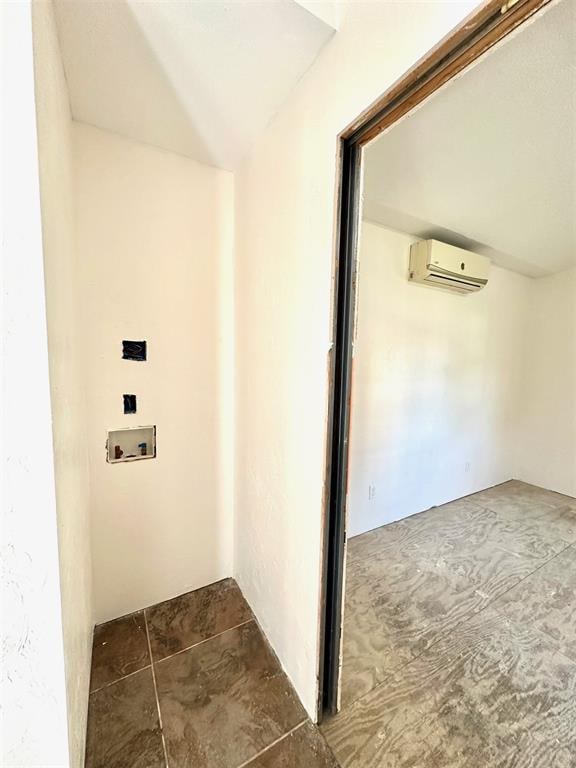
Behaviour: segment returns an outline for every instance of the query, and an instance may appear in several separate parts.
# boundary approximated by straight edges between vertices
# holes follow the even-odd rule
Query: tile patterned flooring
[[[259,629],[248,606],[234,580],[228,579],[95,628],[88,723],[86,768],[272,768],[339,768],[320,731],[310,723],[293,689]]]
[[[229,579],[95,628],[88,730],[86,768],[505,768],[576,768],[576,499],[512,481],[350,539],[348,549],[344,643],[342,712],[317,729],[308,718],[233,579]]]
[[[341,768],[574,768],[576,764],[576,499],[515,481],[511,481],[359,536],[349,540],[344,635],[342,711],[321,728]]]

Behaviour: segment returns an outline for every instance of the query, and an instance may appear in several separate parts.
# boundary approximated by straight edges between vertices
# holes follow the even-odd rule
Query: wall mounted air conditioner
[[[477,291],[487,285],[490,261],[487,257],[435,240],[424,240],[412,244],[410,251],[410,280],[417,282],[446,288],[465,293]]]

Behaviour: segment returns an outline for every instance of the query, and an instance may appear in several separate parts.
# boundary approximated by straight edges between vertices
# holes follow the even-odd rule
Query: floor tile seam
[[[473,618],[479,615],[489,608],[497,613],[499,617],[504,618],[504,615],[494,607],[494,603],[500,599],[511,590],[516,588],[520,584],[553,560],[572,545],[569,545],[562,550],[554,555],[532,571],[531,571],[497,596],[490,598],[481,608],[472,611],[463,617],[450,631],[450,633],[462,628],[462,625],[468,622]],[[418,655],[415,659],[419,658],[425,653],[432,648],[449,633],[440,632],[438,637]]]
[[[510,619],[492,605],[508,592],[516,587],[523,581],[531,576],[553,560],[572,545],[569,545],[527,575],[496,597],[488,601],[482,608],[467,615],[450,630],[451,633],[460,629],[473,618],[478,616],[488,608],[489,608],[501,618],[512,622],[520,626],[525,626],[525,622]],[[448,634],[448,632],[439,634],[439,636],[432,643],[413,659],[410,660],[404,667],[418,659],[430,650]],[[549,640],[555,640],[551,636],[528,624],[528,629]],[[576,667],[576,662],[569,658],[560,649],[555,649],[555,652],[563,657],[567,662]]]
[[[473,617],[481,613],[491,602],[490,599],[482,608],[466,611],[454,626],[444,632],[440,632],[438,637],[428,646],[415,656],[406,661],[406,662],[393,670],[392,674],[402,669],[425,653],[431,648],[448,633],[456,630],[462,624],[468,621]],[[453,583],[465,583],[474,589],[474,594],[478,593],[474,581],[465,575],[449,572],[447,580]],[[432,567],[425,567],[419,566],[424,574],[429,575],[439,575]],[[342,623],[343,627],[349,621],[353,621],[353,616],[344,614],[344,618]],[[519,583],[518,581],[513,586]]]
[[[381,554],[381,550],[379,550],[374,552],[358,556],[354,555],[352,558],[347,554],[346,561],[346,565],[353,567],[360,562],[364,562],[369,561]]]
[[[517,586],[523,581],[531,576],[574,545],[566,542],[567,546],[544,561],[543,563],[520,579],[514,584],[495,598],[490,599],[481,609],[471,612],[462,618],[450,631],[454,632],[474,617],[481,613],[509,591]],[[407,667],[426,653],[442,639],[448,633],[439,633],[438,637],[418,655],[413,657],[390,672],[391,675],[396,674]],[[386,678],[371,689],[352,701],[346,704],[346,708],[351,707],[366,696],[374,691],[378,688],[386,683]],[[559,650],[557,652],[571,664],[576,664],[569,658]],[[500,617],[504,618],[503,614],[493,608]],[[550,636],[538,631],[539,634],[544,635],[551,640]],[[494,512],[494,510],[477,505],[484,509]],[[422,568],[426,572],[430,572],[429,569]],[[466,577],[462,577],[471,583],[473,583]],[[508,551],[503,548],[497,547],[504,551]]]
[[[449,633],[440,633],[439,637],[435,640],[419,654],[402,665],[391,671],[390,676],[396,675],[426,654]],[[416,704],[414,710],[417,716],[435,715],[441,708],[433,704],[427,712],[420,704]],[[350,708],[359,701],[387,683],[387,679],[384,679],[374,687],[352,702],[346,704],[346,709]],[[479,611],[472,612],[461,621],[452,629],[450,633],[454,633],[470,620],[481,613],[484,608]],[[463,657],[457,654],[447,662],[445,666],[448,669],[452,669],[458,664],[462,663]],[[504,618],[499,612],[498,618]],[[570,659],[566,660],[576,666]],[[565,657],[560,651],[556,651]],[[434,762],[434,768],[438,765]]]
[[[405,517],[398,520],[394,520],[375,527],[363,532],[362,533],[347,537],[347,542],[349,542],[364,536],[368,537],[375,534],[375,533],[383,528],[387,527],[391,525],[399,525],[403,524],[407,517]],[[423,514],[421,513],[414,513],[414,515],[419,514]],[[407,516],[411,517],[412,515]]]
[[[160,705],[157,684],[152,654],[148,623],[146,609],[144,609],[144,617],[148,649],[151,661],[151,667],[155,700],[159,722],[162,745],[165,763],[166,768],[169,768],[168,756],[165,738]]]
[[[493,607],[493,604],[499,600],[526,580],[531,577],[543,568],[548,565],[562,554],[572,547],[571,543],[566,545],[565,547],[543,562],[537,567],[522,577],[516,582],[497,596],[490,599],[486,605],[480,612],[489,606]]]
[[[541,521],[548,513],[555,512],[570,506],[566,503],[555,506],[543,503],[545,504],[534,504],[533,508],[541,506],[545,508],[537,516],[530,518],[519,517],[517,518],[511,518],[512,521],[527,524],[534,521]],[[494,514],[503,516],[507,513],[503,511],[489,506],[485,506],[484,509]]]
[[[421,512],[415,513],[392,523],[386,523],[361,535],[368,535],[392,524],[400,524],[409,529],[405,521],[411,518],[419,515],[423,515],[434,510],[439,510],[445,505],[459,501],[464,501],[467,497],[461,499],[456,499],[443,505],[432,507]],[[371,559],[379,555],[381,550],[364,555],[351,557],[347,554],[347,560],[352,564],[357,560],[362,560]],[[471,519],[457,520],[453,521],[453,525],[462,525],[473,524],[478,521],[475,517]],[[481,504],[470,502],[466,503],[472,503],[482,511],[494,514],[498,514],[496,511]],[[414,532],[413,536],[419,535],[418,532]]]
[[[255,623],[255,619],[251,618],[239,623],[209,637],[192,644],[169,655],[161,658],[152,660],[152,666],[160,664],[176,656],[186,652],[220,637],[228,632],[239,628],[253,622]]]
[[[101,686],[95,689],[89,691],[89,696],[90,696],[103,690],[114,685],[143,671],[151,668],[152,664],[150,663],[134,671],[108,682]]]
[[[520,578],[512,585],[497,596],[490,598],[484,606],[477,610],[471,611],[469,615],[464,616],[461,621],[450,631],[454,631],[460,628],[474,617],[478,616],[488,608],[497,613],[499,617],[505,618],[506,617],[493,605],[510,591],[516,588],[524,581],[532,576],[547,565],[573,545],[569,545],[546,560],[540,565],[532,571]],[[415,658],[418,658],[439,642],[446,633],[440,633],[440,636],[436,639],[420,654]],[[519,624],[522,622],[515,622]]]
[[[561,494],[557,492],[550,492],[553,493],[557,493],[564,498],[562,501],[558,500],[547,502],[542,501],[541,503],[547,506],[557,509],[562,508],[571,504],[576,504],[576,498],[572,497],[567,494]]]
[[[353,567],[358,565],[361,560],[361,562],[372,561],[376,557],[380,555],[382,551],[376,551],[359,557],[355,556],[352,559],[348,557],[347,560],[347,564],[349,564]],[[456,521],[453,525],[461,524],[465,526],[474,524],[477,521],[473,520],[469,520],[465,521]],[[489,538],[483,543],[486,544],[491,543]],[[494,511],[487,508],[482,508],[486,511]],[[420,534],[413,534],[416,536],[422,534],[423,536],[423,532],[420,532]]]
[[[276,739],[257,753],[247,760],[235,767],[238,768],[247,768],[254,761],[264,754],[273,747],[280,743],[308,722],[308,718],[305,718],[291,729]]]
[[[431,554],[429,554],[422,559],[412,559],[413,565],[419,568],[424,573],[430,575],[439,575],[439,572],[434,564],[435,561]],[[448,568],[444,572],[448,579],[462,580],[468,583],[473,587],[475,583],[474,580],[465,574],[461,574]],[[517,553],[512,552],[501,546],[498,543],[488,540],[483,544],[489,545],[498,550],[509,554],[516,555]],[[449,555],[444,555],[440,558],[449,557]],[[555,553],[551,559],[560,553]],[[469,553],[463,554],[473,554],[473,550]],[[365,581],[364,583],[358,586],[365,586]],[[524,559],[523,555],[520,556]]]
[[[439,632],[438,636],[424,649],[418,654],[393,670],[389,674],[396,674],[418,659],[426,653],[445,637],[461,628],[466,623],[476,616],[480,614],[509,591],[517,586],[523,581],[531,576],[554,559],[572,545],[568,545],[525,576],[521,578],[510,587],[496,597],[488,600],[486,604],[477,610],[473,610],[463,615],[460,621],[448,631],[444,632]],[[350,707],[365,696],[380,687],[385,681],[385,679],[351,702],[347,703],[346,707]],[[473,582],[465,576],[458,576],[462,579],[474,586]],[[427,573],[435,573],[423,567],[423,571]],[[503,615],[500,611],[496,611],[501,618]],[[346,615],[344,618],[343,625],[346,623]]]
[[[531,632],[537,635],[547,642],[550,642],[558,646],[559,642],[555,637],[531,623],[519,619],[511,618],[496,608],[491,609],[496,612],[502,619],[521,627],[526,627]],[[556,655],[561,656],[568,664],[576,669],[576,660],[566,655],[566,653],[559,647],[555,647],[553,653]]]
[[[398,674],[427,653],[439,642],[449,634],[448,632],[443,633],[441,632],[435,640],[420,653],[399,666],[392,670],[388,676],[368,691],[352,701],[347,703],[342,709],[342,711],[350,708],[368,695],[387,684],[389,677]],[[462,629],[463,625],[484,611],[487,605],[478,611],[473,611],[468,614],[450,630],[450,635]],[[445,665],[449,668],[453,667],[458,663],[462,662],[462,656],[456,656]],[[566,656],[559,649],[555,652],[560,654],[567,662],[576,667],[576,663]],[[416,710],[417,714],[422,715],[426,714],[423,709],[416,705]],[[430,711],[430,714],[434,714],[437,710],[434,706]],[[500,612],[497,612],[499,618],[505,618]],[[537,634],[545,634],[537,630]],[[551,639],[549,635],[544,635],[549,639]]]
[[[461,620],[454,626],[444,632],[439,632],[437,637],[425,648],[419,653],[406,661],[406,662],[391,670],[387,677],[397,674],[419,659],[427,653],[438,643],[448,635],[452,635],[473,618],[477,616],[484,611],[487,606],[484,606],[482,609],[469,612],[462,616]],[[347,704],[346,708],[351,706],[386,683],[386,678],[353,701]],[[461,656],[454,660],[461,661]],[[501,617],[500,612],[497,616]],[[452,667],[452,664],[447,665]]]
[[[495,713],[483,715],[482,720],[489,723],[489,736],[504,746],[508,747],[518,754],[519,748],[515,740],[517,735],[511,735],[498,731],[498,720]],[[430,714],[434,717],[440,712],[442,705],[431,708]],[[564,657],[570,664],[576,668],[576,664],[566,657],[559,651],[556,652]],[[442,768],[442,766],[434,763],[434,768]],[[535,634],[542,634],[537,629]],[[515,623],[520,624],[520,622]]]
[[[382,688],[389,682],[389,678],[394,676],[409,666],[415,661],[421,657],[422,653],[391,671],[387,678],[380,682],[371,689],[352,701],[343,706],[336,717],[342,713],[345,713],[369,695],[374,693],[377,689]],[[432,707],[428,709],[420,703],[416,703],[410,708],[414,715],[410,722],[413,724],[414,719],[424,717],[435,711]],[[453,667],[452,663],[446,666]],[[327,730],[330,730],[329,725]],[[321,729],[323,734],[324,729]]]
[[[390,677],[394,676],[406,668],[421,657],[428,649],[428,647],[418,654],[406,660],[398,666],[391,670],[387,674],[385,678],[384,678],[370,689],[351,701],[346,703],[346,705],[341,707],[341,711],[350,708],[369,694],[370,694],[385,684]]]
[[[564,652],[561,648],[555,646],[554,651],[554,656],[561,656],[563,660],[576,670],[576,660],[569,657]],[[539,635],[544,639],[550,642],[551,641],[556,644],[558,644],[558,640],[551,635],[535,626],[529,626],[529,629]]]
[[[121,615],[96,624],[95,628],[99,628],[130,617],[138,614],[142,614],[146,611],[150,611],[157,608],[192,594],[220,584],[224,581],[231,579],[234,582],[235,586],[239,588],[233,577],[224,577],[224,578],[197,588],[174,596],[165,600],[160,601]]]
[[[574,507],[574,511],[572,514],[576,515],[576,500],[572,500],[572,501],[559,504],[549,505],[551,509],[547,511],[558,511],[564,509],[568,507]]]
[[[419,568],[424,573],[428,575],[439,575],[433,563],[432,555],[424,553],[425,555],[423,560],[407,557],[414,566]],[[449,579],[462,579],[474,587],[474,582],[467,576],[446,569],[446,574]],[[364,559],[368,560],[371,559],[379,553],[376,553]],[[383,564],[385,568],[388,563],[385,562]],[[364,583],[359,586],[365,586],[365,581]]]
[[[400,528],[407,529],[410,536],[410,526],[408,522],[413,518],[424,516],[437,511],[442,510],[443,507],[461,500],[453,500],[442,505],[434,506],[422,511],[407,516],[398,520],[383,524],[362,534],[349,538],[348,541],[352,541],[356,538],[363,536],[369,537],[371,535],[376,535],[379,531],[392,525],[396,525]],[[455,524],[460,523],[466,524],[475,522],[477,518],[458,520],[449,521]],[[473,505],[483,511],[491,511],[479,504]]]

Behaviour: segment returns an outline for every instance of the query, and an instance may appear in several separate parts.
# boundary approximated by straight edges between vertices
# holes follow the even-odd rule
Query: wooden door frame
[[[337,712],[340,669],[342,606],[345,559],[347,482],[350,411],[352,344],[356,289],[356,252],[360,191],[360,168],[362,148],[470,65],[552,0],[486,0],[385,93],[381,98],[358,117],[339,137],[338,170],[338,215],[335,260],[333,306],[333,348],[329,372],[329,390],[330,394],[325,489],[325,515],[323,553],[323,585],[320,645],[318,719]]]

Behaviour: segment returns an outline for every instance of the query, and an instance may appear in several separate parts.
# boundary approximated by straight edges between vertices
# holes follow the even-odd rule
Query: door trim
[[[412,110],[553,0],[487,0],[465,19],[373,104],[340,134],[337,171],[338,187],[337,222],[334,275],[332,349],[329,370],[329,400],[324,522],[322,602],[320,642],[318,718],[338,712],[346,530],[346,508],[350,414],[352,339],[355,312],[358,215],[359,211],[361,154],[363,146]]]

